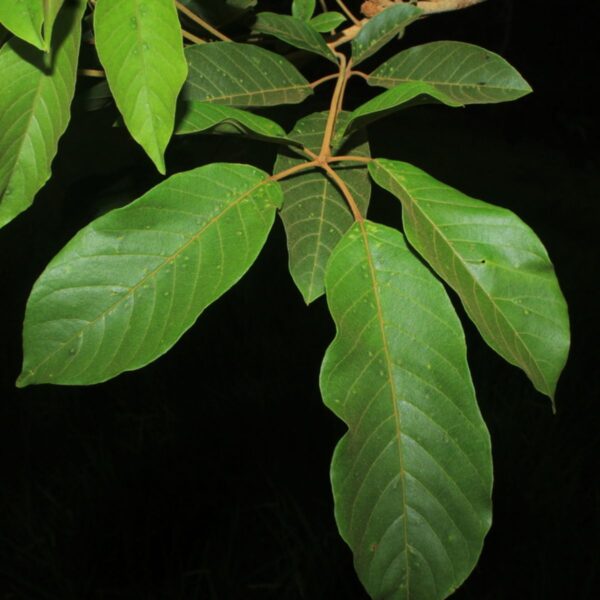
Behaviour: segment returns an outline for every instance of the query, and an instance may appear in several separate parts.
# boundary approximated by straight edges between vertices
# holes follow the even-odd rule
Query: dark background
[[[208,310],[173,350],[147,368],[88,389],[39,386],[18,390],[13,386],[21,361],[20,330],[28,292],[47,262],[78,229],[104,211],[131,200],[159,180],[150,163],[122,129],[112,128],[112,109],[86,113],[76,101],[73,124],[61,144],[52,179],[29,210],[0,232],[2,309],[0,316],[0,596],[3,600],[168,599],[366,599],[352,568],[350,552],[336,533],[327,471],[333,447],[343,432],[342,424],[321,404],[318,387],[319,365],[334,330],[322,299],[307,308],[288,277],[283,231],[278,222],[261,257],[244,280]],[[492,435],[495,466],[494,523],[475,571],[453,599],[585,599],[598,594],[597,470],[592,467],[598,444],[598,403],[596,293],[599,170],[597,97],[590,90],[598,76],[597,49],[598,3],[588,1],[492,0],[469,10],[430,18],[412,26],[387,54],[409,45],[442,38],[474,42],[503,55],[528,79],[536,93],[511,104],[453,110],[428,106],[404,112],[371,126],[372,154],[407,160],[469,194],[512,209],[534,228],[548,248],[570,307],[574,346],[557,392],[557,416],[518,370],[505,364],[486,347],[466,322],[471,368],[481,408]],[[167,161],[173,171],[215,160],[247,161],[269,169],[273,153],[258,142],[246,147],[229,137],[206,138],[173,142]],[[400,227],[399,207],[382,193],[376,193],[370,217]],[[314,101],[271,114],[289,128],[296,117],[324,107]],[[353,80],[347,99],[347,109],[369,97],[367,86]]]

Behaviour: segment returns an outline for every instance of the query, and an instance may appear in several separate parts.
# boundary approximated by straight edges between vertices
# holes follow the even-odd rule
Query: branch
[[[419,0],[415,2],[406,2],[415,5],[425,13],[430,14],[445,12],[464,9],[484,1],[485,0]],[[371,18],[394,4],[405,2],[403,0],[366,0],[361,6],[361,11],[367,18]]]
[[[223,34],[180,2],[176,1],[176,6],[178,10],[189,18],[201,27],[212,34],[219,39],[223,41],[232,41],[230,38]]]

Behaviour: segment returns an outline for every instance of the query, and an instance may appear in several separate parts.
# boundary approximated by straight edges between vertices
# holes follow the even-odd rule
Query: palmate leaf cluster
[[[357,575],[374,600],[446,598],[464,581],[476,563],[491,522],[492,467],[489,435],[478,408],[466,358],[465,336],[449,295],[455,293],[486,342],[502,357],[522,370],[540,392],[552,398],[569,349],[568,312],[547,253],[534,232],[510,211],[467,196],[411,164],[371,155],[365,125],[418,103],[435,102],[452,107],[514,100],[532,91],[522,77],[502,57],[470,44],[443,41],[402,49],[386,62],[359,72],[355,69],[423,16],[417,5],[398,3],[357,25],[335,10],[323,12],[316,0],[298,0],[285,4],[290,13],[253,13],[256,1],[163,0],[21,1],[0,4],[0,21],[10,34],[0,49],[0,225],[5,225],[28,208],[49,177],[60,138],[68,125],[77,72],[83,24],[92,32],[98,58],[123,124],[161,174],[170,175],[131,204],[103,215],[85,227],[53,258],[34,285],[27,306],[24,327],[24,362],[17,386],[45,383],[80,385],[98,383],[146,365],[168,351],[203,312],[245,274],[260,252],[278,213],[286,232],[291,276],[307,304],[324,295],[338,332],[325,354],[320,379],[324,402],[348,426],[332,460],[331,472],[337,527],[353,552]],[[175,174],[165,162],[165,150],[173,136],[228,134],[278,145],[278,154],[271,174],[246,164],[213,163]],[[336,83],[327,110],[304,115],[289,131],[251,109],[303,102],[329,80]],[[367,219],[372,184],[385,188],[402,206],[402,231]],[[382,90],[350,112],[342,108],[345,89],[357,75]],[[292,59],[298,55],[328,64],[332,75],[311,83]],[[234,42],[212,27],[241,22],[251,35]],[[281,53],[268,49],[274,39]]]

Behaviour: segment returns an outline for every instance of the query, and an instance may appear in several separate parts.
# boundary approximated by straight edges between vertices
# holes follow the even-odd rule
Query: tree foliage
[[[512,101],[532,91],[524,79],[501,56],[467,43],[443,41],[403,49],[383,63],[358,71],[359,64],[372,65],[378,51],[431,12],[434,2],[369,2],[378,9],[361,19],[342,3],[294,0],[277,12],[256,13],[255,0],[114,0],[19,1],[0,5],[0,23],[11,33],[0,52],[0,227],[28,208],[51,174],[51,164],[69,121],[82,38],[94,41],[99,68],[78,67],[81,76],[105,76],[109,98],[121,115],[120,121],[165,179],[136,200],[91,221],[51,261],[35,283],[27,304],[23,331],[24,359],[17,386],[46,383],[69,385],[96,384],[147,364],[168,351],[203,312],[245,274],[260,253],[278,213],[287,235],[290,274],[307,304],[324,295],[338,332],[323,358],[320,382],[324,402],[348,427],[332,459],[331,474],[338,530],[352,550],[357,574],[373,600],[447,598],[468,576],[478,560],[491,520],[492,463],[489,436],[478,407],[466,358],[465,336],[449,295],[456,294],[485,341],[503,358],[523,371],[539,391],[552,399],[570,347],[567,309],[547,253],[535,233],[512,212],[465,195],[411,164],[371,155],[366,125],[417,103],[438,102],[450,107]],[[277,144],[277,157],[271,173],[246,164],[213,162],[181,173],[165,162],[165,151],[174,136],[218,134]],[[328,110],[304,114],[287,133],[276,121],[252,109],[301,103],[316,93],[327,99]],[[372,183],[388,191],[402,206],[402,231],[368,219]],[[346,90],[356,77],[384,90],[351,111],[343,109]],[[303,74],[304,66],[320,60],[328,74],[312,82]],[[327,81],[333,89],[328,98],[320,92]]]

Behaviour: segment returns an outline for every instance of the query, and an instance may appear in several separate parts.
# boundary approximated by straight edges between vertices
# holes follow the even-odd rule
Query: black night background
[[[122,128],[111,127],[116,114],[110,109],[86,113],[76,102],[72,124],[61,143],[52,179],[28,210],[0,232],[0,600],[332,599],[368,600],[352,569],[351,555],[335,528],[328,474],[331,452],[345,428],[321,403],[318,385],[320,361],[335,332],[322,298],[307,308],[288,276],[284,231],[278,221],[260,258],[243,280],[210,308],[170,352],[146,368],[93,387],[14,386],[21,362],[21,327],[28,291],[49,260],[78,229],[106,210],[132,200],[160,180],[150,162]],[[600,3],[580,0],[489,0],[474,8],[429,18],[410,27],[402,41],[391,43],[387,56],[406,46],[444,38],[475,43],[505,56],[531,84],[535,93],[513,103],[455,109],[432,105],[401,112],[369,127],[372,154],[409,161],[470,195],[512,209],[535,230],[548,249],[570,307],[573,347],[557,391],[557,415],[517,369],[509,366],[488,349],[465,319],[471,370],[480,405],[492,437],[495,470],[494,521],[475,572],[452,597],[459,600],[598,598],[598,474],[594,459],[598,452],[597,239],[600,168],[597,85]],[[255,141],[247,145],[224,135],[172,142],[166,164],[181,171],[213,160],[251,162],[268,170],[273,162],[273,149]],[[323,109],[328,90],[324,84],[314,101],[268,113],[288,129],[299,116]],[[399,206],[382,192],[374,193],[370,218],[401,227]],[[362,81],[352,81],[345,108],[359,105],[370,91]],[[323,65],[306,64],[301,69],[320,75]],[[280,6],[281,2],[259,2],[259,7]]]

